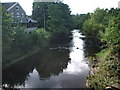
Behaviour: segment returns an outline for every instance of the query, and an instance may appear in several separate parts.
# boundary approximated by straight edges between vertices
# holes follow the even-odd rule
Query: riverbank
[[[113,84],[104,88],[106,90],[110,90],[108,89],[113,90],[120,90],[120,84],[116,83],[114,84]],[[101,69],[98,67],[91,67],[91,74],[90,75],[95,76],[95,74]],[[86,83],[86,87],[90,88],[89,87],[89,83],[91,83],[90,78],[88,79],[87,77]],[[98,90],[96,88],[93,89]],[[89,77],[90,77],[91,76],[89,76]],[[94,76],[94,78],[95,78],[95,77]],[[94,81],[93,80],[93,82],[94,82]]]
[[[92,60],[91,67],[91,72],[87,79],[86,84],[87,87],[94,87],[95,90],[100,89],[98,88],[106,89],[104,90],[109,89],[113,90],[111,89],[119,90],[120,88],[118,69],[119,69],[117,65],[119,65],[118,57],[115,53],[114,58],[112,55],[114,51],[112,50],[114,49],[105,49],[103,50],[97,54],[96,58],[90,58],[91,62]],[[114,63],[115,64],[110,64],[113,63],[114,61]],[[114,70],[116,67],[116,71]],[[116,61],[115,63],[114,60],[115,61]]]

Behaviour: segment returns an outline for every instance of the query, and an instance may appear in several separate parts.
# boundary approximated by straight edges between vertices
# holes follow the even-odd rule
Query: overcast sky
[[[76,13],[81,14],[91,12],[93,12],[97,7],[102,8],[108,8],[109,9],[113,7],[116,8],[118,7],[118,3],[120,0],[63,0],[64,3],[68,4],[72,12],[72,14],[78,14]],[[17,2],[22,6],[25,11],[27,15],[31,15],[32,13],[32,6],[33,0],[0,0],[3,2]]]

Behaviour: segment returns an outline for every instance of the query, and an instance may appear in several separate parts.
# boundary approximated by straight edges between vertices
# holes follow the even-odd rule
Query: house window
[[[19,17],[19,13],[17,13],[17,17]]]
[[[24,13],[22,13],[22,17],[24,17]]]
[[[16,6],[16,10],[19,10],[19,6]]]
[[[14,17],[14,13],[11,13],[11,16]]]

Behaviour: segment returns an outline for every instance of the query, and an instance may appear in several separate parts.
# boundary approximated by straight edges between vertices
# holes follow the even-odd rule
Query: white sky
[[[109,9],[113,7],[116,8],[118,7],[118,3],[120,0],[63,0],[64,3],[68,4],[72,12],[72,14],[78,14],[76,13],[80,14],[84,13],[93,12],[97,7],[102,8],[108,8]],[[3,2],[17,2],[22,6],[25,11],[27,15],[31,15],[32,13],[32,6],[33,0],[0,0]]]

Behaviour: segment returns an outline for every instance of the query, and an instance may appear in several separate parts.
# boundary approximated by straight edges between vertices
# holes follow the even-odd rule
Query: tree
[[[2,44],[3,48],[2,46],[3,50],[2,48],[3,54],[4,56],[4,53],[9,51],[11,47],[11,44],[13,39],[12,34],[14,33],[11,28],[11,25],[12,19],[10,18],[10,14],[6,14],[6,12],[5,8],[2,8],[2,37],[3,41],[2,39]]]
[[[51,40],[54,41],[63,41],[64,39],[65,38],[69,35],[72,28],[72,24],[73,26],[72,22],[72,18],[70,14],[70,9],[69,11],[68,5],[61,3],[50,3],[48,6],[48,16],[47,25],[47,29],[50,33],[51,31]]]
[[[46,22],[48,18],[48,13],[47,12],[48,4],[50,3],[44,2],[34,2],[33,5],[32,18],[36,20],[37,22],[38,20],[38,26],[39,28],[44,27],[45,27],[45,23],[46,25],[45,21]]]
[[[120,46],[119,47],[120,43],[120,38],[119,40],[120,32],[120,26],[119,28],[120,22],[120,16],[116,17],[118,18],[113,18],[111,19],[109,24],[107,28],[106,29],[105,33],[102,33],[102,37],[101,38],[102,42],[106,42],[106,46],[108,46],[97,54],[97,55],[99,62],[99,68],[94,75],[90,75],[89,78],[89,87],[94,88],[96,88],[96,90],[99,88],[113,87],[118,88],[117,84],[120,84],[120,64],[119,60],[120,60],[119,54]]]
[[[106,46],[109,48],[115,49],[115,51],[118,51],[120,48],[119,46],[120,42],[120,37],[119,39],[120,33],[120,14],[118,14],[117,18],[115,17],[111,18],[111,19],[108,26],[105,31],[105,33],[101,33],[101,41],[106,43]]]

